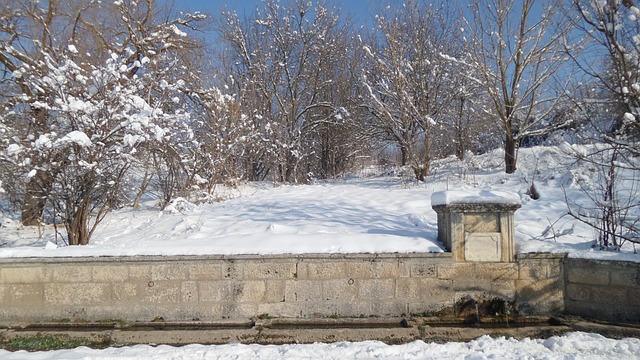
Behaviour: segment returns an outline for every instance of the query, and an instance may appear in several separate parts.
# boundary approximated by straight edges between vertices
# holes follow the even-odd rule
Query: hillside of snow
[[[99,226],[88,246],[65,246],[63,226],[24,227],[5,212],[0,229],[0,257],[46,257],[164,255],[350,253],[399,252],[443,252],[442,244],[438,243],[436,214],[431,207],[431,193],[444,190],[496,190],[516,193],[523,205],[515,214],[517,251],[521,253],[536,252],[559,252],[582,258],[605,258],[640,262],[640,254],[635,254],[633,244],[626,242],[619,251],[608,251],[593,247],[596,234],[592,228],[567,215],[567,202],[581,204],[589,201],[589,194],[596,194],[600,184],[599,175],[602,171],[592,164],[577,162],[571,152],[590,153],[588,147],[567,145],[558,147],[537,147],[520,149],[519,170],[512,175],[503,172],[503,152],[498,150],[482,155],[468,155],[464,162],[452,157],[434,162],[432,171],[426,182],[418,183],[397,169],[373,166],[338,180],[320,181],[307,185],[275,185],[271,183],[246,183],[234,189],[220,188],[215,196],[225,200],[208,204],[193,204],[179,198],[162,212],[157,206],[158,201],[150,198],[139,208],[124,208],[111,212]],[[540,195],[535,201],[527,194],[533,181]],[[626,173],[622,178],[637,181],[638,173]],[[638,217],[638,204],[630,210],[631,215]]]

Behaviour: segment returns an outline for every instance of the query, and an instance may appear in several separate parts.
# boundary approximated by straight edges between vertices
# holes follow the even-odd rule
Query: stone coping
[[[230,260],[270,260],[305,259],[320,260],[324,259],[328,260],[339,259],[368,260],[372,258],[377,259],[414,259],[418,258],[444,260],[450,260],[452,255],[450,252],[430,253],[319,253],[297,254],[248,254],[226,255],[159,255],[111,256],[89,257],[28,257],[0,258],[0,263],[72,263],[105,262],[109,263],[114,262],[151,262],[184,261]]]
[[[491,203],[454,203],[452,204],[448,204],[432,205],[432,209],[438,213],[445,212],[475,213],[489,213],[514,212],[522,206],[519,204]]]
[[[522,259],[563,259],[568,257],[568,253],[517,253],[515,258]]]

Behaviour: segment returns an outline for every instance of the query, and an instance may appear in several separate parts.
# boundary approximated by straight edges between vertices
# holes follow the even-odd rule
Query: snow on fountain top
[[[521,203],[519,195],[515,193],[509,192],[489,190],[457,190],[453,191],[442,191],[433,193],[431,199],[432,206],[443,206],[447,207],[453,205],[503,205],[506,207],[520,207]]]

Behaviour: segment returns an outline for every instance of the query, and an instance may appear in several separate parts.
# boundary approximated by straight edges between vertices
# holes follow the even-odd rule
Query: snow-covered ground
[[[418,341],[401,345],[388,345],[375,341],[370,341],[355,343],[342,343],[273,346],[232,344],[215,346],[191,345],[181,347],[140,345],[129,347],[95,350],[84,347],[75,349],[33,353],[21,352],[10,353],[0,349],[0,357],[4,360],[30,359],[34,360],[63,359],[119,359],[258,359],[441,359],[445,360],[458,359],[578,359],[628,360],[640,358],[640,339],[612,340],[596,334],[573,332],[560,337],[552,337],[548,339],[529,339],[517,340],[484,336],[468,343],[452,342],[444,344],[428,343]]]
[[[50,226],[43,229],[25,228],[5,214],[0,231],[0,257],[49,257],[72,256],[252,254],[306,253],[415,252],[441,252],[443,246],[437,242],[437,214],[431,208],[431,194],[444,190],[485,190],[513,192],[518,195],[523,207],[515,213],[517,252],[567,252],[570,256],[588,258],[607,258],[640,262],[640,254],[635,254],[632,244],[626,243],[619,252],[603,251],[592,248],[594,236],[592,229],[568,216],[566,200],[581,202],[588,199],[582,189],[598,189],[598,170],[589,165],[579,165],[559,147],[540,147],[520,150],[519,171],[508,176],[503,172],[501,151],[470,157],[463,162],[450,158],[435,163],[432,173],[425,183],[418,184],[409,178],[389,173],[376,166],[344,179],[299,186],[275,186],[269,183],[245,184],[235,189],[223,189],[216,195],[226,199],[217,203],[196,205],[181,200],[161,212],[152,198],[140,209],[126,208],[110,213],[95,233],[90,246],[66,247]],[[570,333],[560,337],[538,340],[522,340],[482,337],[467,343],[434,344],[418,341],[402,345],[389,346],[379,342],[269,346],[233,344],[218,346],[192,345],[181,347],[143,345],[99,350],[83,348],[35,353],[0,351],[1,359],[214,359],[299,359],[304,358],[367,359],[371,358],[406,359],[640,359],[640,339],[611,340],[595,334]],[[527,194],[533,178],[541,198],[533,201]],[[638,204],[632,210],[638,212]]]
[[[567,147],[540,147],[521,149],[518,172],[508,175],[503,172],[502,152],[498,150],[484,155],[469,156],[463,163],[451,157],[434,163],[432,173],[425,183],[417,183],[411,179],[373,167],[343,179],[304,185],[274,185],[270,183],[245,184],[235,189],[220,189],[216,196],[227,199],[216,203],[196,205],[185,201],[177,201],[162,212],[157,208],[157,201],[151,199],[140,209],[125,208],[113,212],[100,224],[88,246],[67,247],[51,226],[39,229],[25,227],[5,216],[0,229],[0,257],[29,257],[238,254],[418,252],[441,252],[443,246],[438,242],[436,213],[431,208],[431,193],[444,190],[493,190],[513,192],[520,198],[523,207],[515,213],[517,252],[565,252],[574,257],[593,258],[607,258],[640,262],[640,254],[635,254],[632,243],[626,243],[620,252],[593,249],[595,234],[591,228],[567,216],[567,201],[583,202],[588,199],[583,189],[597,191],[599,170],[587,164],[577,165],[573,157],[567,155]],[[527,195],[532,179],[542,197],[534,201]],[[576,147],[577,151],[588,152],[585,147]],[[637,204],[632,212],[639,213]]]

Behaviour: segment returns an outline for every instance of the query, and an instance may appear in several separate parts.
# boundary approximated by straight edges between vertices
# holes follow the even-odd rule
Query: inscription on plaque
[[[501,233],[467,233],[465,241],[465,261],[471,261],[496,262],[501,260],[502,255],[501,248]]]

